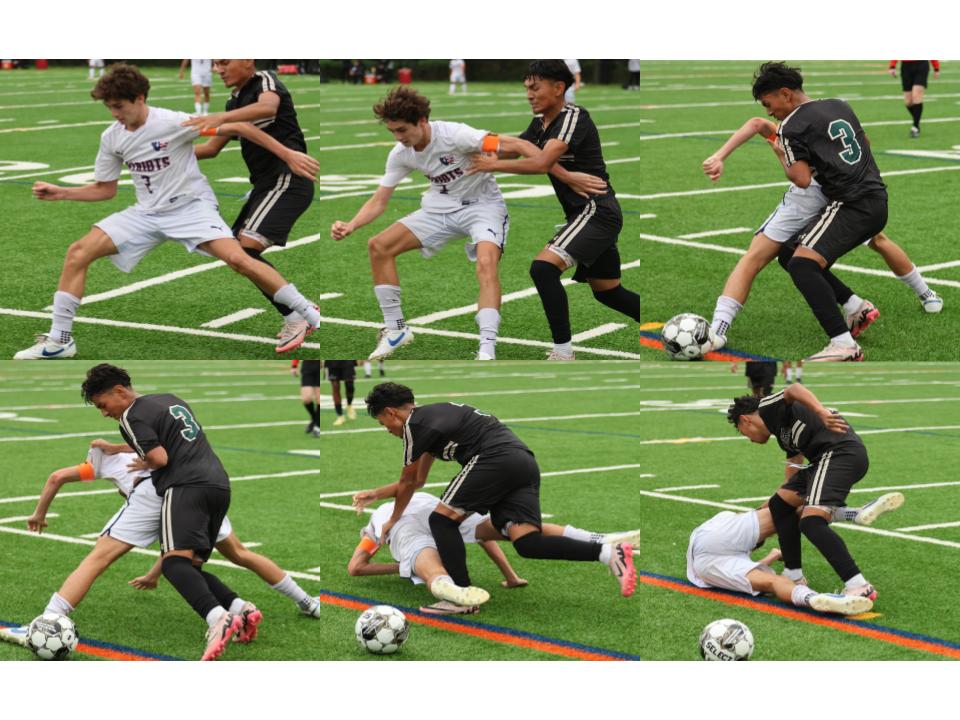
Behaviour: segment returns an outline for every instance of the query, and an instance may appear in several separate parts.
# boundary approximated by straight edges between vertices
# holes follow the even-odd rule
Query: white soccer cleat
[[[820,593],[810,597],[809,604],[812,609],[822,612],[835,613],[845,615],[856,615],[870,611],[873,606],[873,602],[869,597],[839,594],[830,594]]]
[[[27,648],[29,624],[22,626],[0,627],[0,640]]]
[[[934,314],[941,312],[943,305],[943,299],[934,291],[930,290],[929,293],[920,298],[923,310],[927,313]]]
[[[845,318],[846,324],[852,335],[855,338],[861,334],[875,321],[880,317],[880,313],[873,303],[868,300],[863,300],[858,308],[852,313],[846,314]]]
[[[862,361],[865,358],[859,345],[855,344],[852,346],[842,345],[831,342],[820,352],[804,359],[807,361],[814,362]]]
[[[571,352],[569,355],[561,353],[555,350],[551,351],[547,354],[546,360],[551,361],[571,361],[575,360],[575,353]]]
[[[478,361],[491,361],[495,360],[495,355],[481,351],[480,350],[477,354],[475,359]]]
[[[705,351],[708,352],[717,351],[723,348],[726,344],[727,340],[726,336],[717,334],[711,327],[708,332],[708,340],[711,346]]]
[[[332,424],[334,427],[345,425],[346,421],[345,417],[343,415],[339,415]]]
[[[390,355],[398,348],[413,342],[414,338],[413,332],[409,328],[405,328],[392,330],[385,328],[381,328],[378,338],[378,344],[375,350],[368,357],[369,360],[376,360],[384,358]]]
[[[291,319],[285,319],[281,331],[278,335],[278,342],[275,349],[277,353],[283,353],[288,352],[297,348],[304,342],[305,338],[315,330],[307,321],[298,315],[293,315]]]
[[[301,613],[310,617],[317,618],[321,617],[321,603],[318,597],[308,597],[298,604]]]
[[[351,421],[356,420],[357,416],[355,408],[351,405],[347,405],[347,419]]]
[[[445,615],[474,614],[479,613],[480,609],[478,606],[464,606],[446,601],[439,601],[431,605],[422,606],[418,609],[422,613],[430,615]]]
[[[859,525],[868,526],[872,525],[879,516],[887,512],[895,510],[902,506],[905,499],[903,494],[899,492],[893,492],[885,494],[866,504],[860,509],[854,519],[854,523]]]
[[[461,587],[439,576],[431,583],[430,592],[438,599],[462,606],[478,606],[488,601],[491,595],[485,590],[475,586]]]
[[[636,552],[640,539],[640,529],[615,533],[604,534],[601,539],[601,544],[608,544],[627,543],[631,544]]]
[[[909,131],[909,135],[911,138],[915,138],[919,137],[920,133],[920,129],[919,128],[915,126],[911,126],[910,130]]]
[[[76,341],[72,338],[65,344],[54,341],[46,334],[38,334],[35,339],[36,343],[32,346],[15,354],[13,360],[43,360],[64,359],[76,356]]]

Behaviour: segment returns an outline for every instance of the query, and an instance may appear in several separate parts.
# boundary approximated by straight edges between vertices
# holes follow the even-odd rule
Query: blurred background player
[[[212,59],[183,59],[181,63],[178,78],[183,80],[186,66],[190,64],[191,74],[191,83],[194,94],[195,104],[195,113],[205,115],[209,112],[210,96],[212,81]]]
[[[773,386],[777,373],[777,361],[757,361],[753,360],[745,363],[745,375],[747,379],[747,386],[755,397],[762,397],[772,394]],[[737,372],[738,363],[734,362],[731,369],[733,373]]]
[[[362,360],[364,375],[365,378],[372,378],[372,362],[368,359]],[[381,377],[385,377],[385,360],[381,358],[378,362],[379,376]]]
[[[566,89],[564,96],[565,102],[571,104],[576,104],[576,92],[580,89],[582,82],[581,83],[582,74],[580,65],[578,59],[565,59],[564,62],[569,70],[573,77],[573,84]]]
[[[905,106],[912,119],[913,123],[909,132],[912,139],[920,136],[920,123],[923,110],[924,95],[928,82],[929,72],[931,63],[934,71],[934,78],[939,77],[940,64],[938,60],[902,60],[900,64],[901,83],[904,94]],[[897,60],[890,60],[889,71],[892,77],[896,77]]]
[[[330,381],[335,412],[337,417],[333,423],[334,426],[341,426],[348,420],[356,420],[356,412],[353,406],[355,390],[356,367],[359,361],[353,360],[324,360],[323,364],[326,371],[328,380]],[[346,418],[344,414],[340,384],[342,380],[344,385],[347,409]]]
[[[310,419],[305,432],[316,437],[320,437],[320,417],[321,375],[323,362],[319,360],[305,360],[301,361],[294,359],[291,364],[291,373],[295,376],[299,373],[301,387],[300,394],[302,402]]]
[[[795,382],[802,383],[804,361],[801,359],[794,361],[787,360],[783,361],[783,372],[786,384],[789,385]]]
[[[87,79],[92,80],[96,78],[102,77],[104,73],[105,63],[104,59],[88,59],[88,66],[89,70]]]
[[[285,247],[294,224],[311,205],[314,195],[314,183],[293,173],[274,156],[242,138],[241,153],[248,170],[252,189],[232,228],[234,235],[240,242],[243,252],[256,262],[273,267],[262,255],[269,247]],[[219,74],[225,86],[231,89],[225,111],[190,120],[187,124],[208,131],[228,122],[251,122],[286,149],[306,154],[306,142],[298,121],[292,98],[286,87],[269,71],[257,71],[253,59],[214,59],[213,71]],[[283,318],[276,348],[277,353],[289,352],[299,346],[315,327],[298,308],[274,297],[266,297]],[[231,138],[214,137],[195,148],[197,159],[215,158]]]
[[[630,59],[627,64],[628,74],[628,80],[627,89],[633,91],[639,91],[640,67],[640,59]]]
[[[467,92],[466,65],[465,59],[452,59],[449,61],[450,79],[449,94],[454,96],[458,84],[460,85],[464,94],[468,93]]]

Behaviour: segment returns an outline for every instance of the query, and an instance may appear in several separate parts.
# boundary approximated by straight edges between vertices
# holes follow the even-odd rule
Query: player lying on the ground
[[[726,280],[722,295],[718,297],[711,326],[718,339],[713,349],[723,348],[729,328],[747,300],[753,281],[760,271],[781,253],[784,245],[820,214],[828,201],[815,177],[807,188],[800,188],[791,182],[781,202],[756,232],[746,253],[737,263]],[[939,295],[929,288],[917,268],[904,251],[881,231],[866,244],[882,257],[895,276],[915,292],[924,310],[929,313],[939,313],[944,303]],[[703,171],[714,183],[722,176],[726,159],[739,147],[755,136],[761,136],[769,142],[779,161],[783,163],[783,152],[777,143],[777,124],[760,117],[749,120],[727,140],[721,148],[703,162]],[[845,292],[838,292],[838,302],[844,306],[845,320],[855,338],[878,317],[879,313],[871,303],[853,295],[847,298]]]
[[[401,518],[393,527],[387,543],[395,563],[370,563],[371,559],[381,546],[382,525],[392,516],[395,504],[392,500],[380,506],[373,512],[368,524],[361,531],[361,540],[348,565],[350,575],[374,575],[398,573],[416,584],[425,583],[429,589],[436,577],[444,576],[449,577],[441,562],[429,525],[429,517],[437,504],[437,497],[424,492],[415,492]],[[501,585],[506,588],[524,587],[528,582],[520,578],[496,543],[508,539],[495,530],[489,515],[472,514],[459,527],[465,543],[479,543],[504,575]],[[544,523],[542,528],[545,535],[564,536],[587,541],[604,543],[627,542],[634,544],[639,541],[639,531],[607,534],[593,533],[575,527]],[[473,611],[445,601],[420,609],[441,615]],[[381,497],[377,490],[358,492],[353,498],[353,504],[359,511]],[[383,497],[394,497],[395,483],[383,492]]]
[[[765,444],[773,434],[787,457],[786,481],[767,503],[779,536],[785,569],[783,574],[795,581],[801,577],[801,532],[817,548],[845,584],[844,593],[876,599],[876,591],[861,572],[842,539],[829,525],[837,508],[843,507],[851,488],[866,474],[868,466],[867,451],[862,441],[839,414],[824,407],[812,392],[800,384],[792,384],[781,392],[762,398],[747,396],[737,397],[727,412],[728,421],[753,443]],[[809,464],[801,465],[805,457]]]
[[[539,499],[540,471],[532,451],[508,428],[495,417],[470,406],[457,403],[440,403],[416,407],[412,389],[395,383],[381,383],[366,396],[367,411],[391,434],[403,440],[403,469],[397,482],[374,491],[377,498],[397,497],[392,514],[383,524],[380,541],[389,542],[391,529],[400,520],[414,492],[425,484],[434,459],[454,460],[462,466],[430,513],[428,522],[442,562],[453,582],[436,579],[430,589],[435,596],[462,605],[477,605],[476,595],[488,596],[487,592],[471,586],[460,525],[473,513],[490,514],[494,528],[508,537],[521,557],[603,563],[609,566],[626,598],[634,593],[636,582],[632,546],[628,541],[604,544],[543,533]]]
[[[725,511],[719,513],[694,529],[689,540],[687,552],[687,577],[694,585],[704,588],[715,587],[753,595],[772,593],[781,601],[823,612],[832,612],[851,615],[869,611],[873,604],[871,598],[860,595],[816,593],[801,577],[796,581],[773,571],[770,564],[781,559],[781,550],[775,549],[759,561],[751,560],[750,553],[760,547],[776,530],[770,509],[765,507],[744,513]],[[870,526],[882,514],[901,506],[904,499],[902,493],[887,493],[859,508],[837,508],[833,520],[848,520],[860,525]]]
[[[56,470],[46,480],[36,507],[27,521],[28,529],[41,533],[48,525],[46,518],[49,507],[62,487],[68,483],[104,479],[114,484],[125,501],[123,505],[105,525],[93,549],[51,597],[44,611],[68,615],[74,611],[95,581],[110,565],[135,547],[146,548],[158,541],[160,533],[162,499],[157,494],[149,471],[129,468],[138,457],[127,445],[110,443],[100,438],[92,441],[85,463]],[[225,557],[235,564],[253,571],[274,589],[292,600],[304,614],[319,618],[320,601],[310,596],[269,558],[245,548],[235,534],[228,518],[224,517],[218,533],[215,547]],[[160,573],[160,559],[151,572],[130,582],[135,588],[148,589],[155,587]],[[241,614],[247,601],[237,598],[228,609]]]
[[[135,66],[117,63],[98,82],[91,95],[102,102],[116,121],[103,132],[94,170],[95,183],[70,189],[38,181],[33,186],[33,195],[42,200],[106,201],[115,197],[124,165],[130,171],[135,187],[137,203],[96,223],[89,233],[68,248],[53,301],[53,318],[50,333],[38,335],[36,344],[15,354],[14,359],[61,359],[74,356],[78,350],[71,330],[83,295],[89,266],[101,257],[108,257],[120,271],[130,272],[146,254],[167,240],[180,243],[190,252],[216,257],[277,300],[297,310],[313,327],[319,323],[319,311],[272,267],[252,260],[244,252],[219,214],[217,200],[206,178],[200,172],[191,142],[200,135],[197,129],[180,125],[189,115],[147,105],[150,82]],[[313,180],[318,164],[309,156],[289,150],[249,123],[235,123],[220,128],[220,132],[241,136],[264,146],[285,160],[293,171]]]

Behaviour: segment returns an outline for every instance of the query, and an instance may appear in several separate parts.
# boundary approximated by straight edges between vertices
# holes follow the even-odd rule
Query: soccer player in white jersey
[[[564,97],[566,103],[571,104],[576,104],[576,92],[580,90],[581,84],[582,72],[578,59],[565,59],[564,62],[572,74],[574,79],[574,83],[566,89]]]
[[[89,233],[68,248],[53,304],[53,319],[50,333],[38,335],[36,344],[16,354],[14,359],[60,359],[74,356],[77,351],[72,332],[74,319],[81,303],[89,264],[106,256],[121,270],[129,273],[148,252],[168,239],[178,242],[189,251],[216,257],[279,301],[298,311],[313,327],[319,325],[319,311],[273,268],[248,257],[233,236],[229,226],[219,215],[216,198],[205,177],[199,171],[192,142],[201,132],[193,127],[182,127],[189,115],[146,105],[150,83],[135,66],[116,63],[91,92],[93,98],[102,101],[116,121],[103,132],[95,167],[95,183],[77,188],[66,188],[43,182],[34,183],[33,196],[43,200],[99,201],[112,199],[116,194],[119,179],[125,164],[133,179],[138,203],[97,222]],[[210,132],[239,135],[261,144],[285,160],[296,174],[313,179],[319,164],[309,156],[286,148],[249,123],[232,123]]]
[[[764,267],[780,254],[783,247],[813,219],[819,215],[828,202],[818,182],[814,178],[808,188],[801,188],[791,183],[781,202],[756,232],[746,253],[738,262],[726,281],[722,294],[718,297],[711,326],[715,338],[713,350],[725,346],[727,332],[746,301],[754,279]],[[926,284],[918,269],[905,252],[881,231],[866,244],[881,256],[895,276],[915,292],[925,313],[939,313],[943,306],[943,299]],[[777,126],[770,120],[757,117],[749,120],[729,138],[721,148],[703,162],[703,171],[714,183],[722,176],[726,159],[739,147],[757,135],[766,139],[782,164],[782,151],[776,141]],[[855,293],[843,302],[846,321],[852,335],[857,338],[879,315],[879,311],[870,301],[861,299]],[[847,295],[838,291],[838,301]]]
[[[102,59],[89,59],[88,64],[89,70],[87,79],[92,80],[104,75],[105,61]]]
[[[802,576],[796,581],[775,572],[770,566],[782,556],[777,548],[760,560],[752,560],[749,554],[777,532],[768,507],[743,513],[722,511],[693,530],[689,540],[687,552],[687,576],[690,582],[701,588],[720,588],[756,596],[761,593],[772,593],[781,601],[823,612],[853,615],[869,611],[874,603],[868,596],[818,593],[807,585]],[[839,507],[833,510],[833,521],[848,521],[868,527],[882,514],[900,507],[905,499],[901,493],[887,493],[859,508]]]
[[[46,518],[50,505],[62,487],[68,483],[103,479],[115,484],[125,503],[105,525],[93,549],[51,597],[45,611],[68,615],[75,610],[97,578],[114,562],[135,547],[146,548],[158,541],[160,534],[162,497],[157,495],[149,470],[133,470],[128,467],[139,457],[127,446],[99,439],[92,441],[85,463],[56,470],[46,480],[35,510],[27,520],[27,528],[40,534],[48,525]],[[286,573],[269,558],[245,548],[235,534],[228,518],[224,519],[217,536],[216,549],[234,564],[253,571],[275,590],[288,597],[308,616],[320,617],[320,601],[311,597]],[[133,580],[129,584],[140,589],[151,589],[156,587],[160,572],[159,561],[150,572]],[[240,613],[255,606],[239,598],[229,611]],[[257,633],[253,630],[247,640]]]
[[[467,94],[466,63],[464,59],[451,59],[449,63],[450,77],[449,95],[455,95],[457,84],[461,85],[463,93]]]
[[[380,550],[383,524],[392,517],[395,501],[391,500],[375,509],[367,525],[361,531],[361,538],[348,565],[348,573],[353,576],[396,574],[408,579],[416,585],[423,584],[432,589],[434,580],[444,577],[450,584],[444,586],[444,598],[451,592],[474,589],[456,587],[443,566],[429,524],[429,515],[437,507],[438,498],[428,493],[415,492],[401,517],[392,527],[386,543],[396,563],[372,563],[371,559]],[[465,543],[479,543],[505,577],[501,584],[505,589],[527,586],[527,581],[519,577],[496,542],[509,540],[494,528],[488,514],[474,513],[461,523],[459,529]],[[543,530],[544,535],[559,535],[595,543],[639,542],[639,530],[609,534],[595,533],[570,526],[544,523]],[[420,609],[431,614],[455,614],[476,612],[476,605],[459,604],[443,599],[439,594],[440,602]],[[371,502],[388,496],[375,489],[354,494],[353,504],[360,512]]]
[[[178,78],[183,80],[186,66],[190,64],[191,76],[191,83],[194,94],[195,104],[195,113],[205,115],[209,113],[211,87],[212,83],[212,59],[183,59],[181,63]]]

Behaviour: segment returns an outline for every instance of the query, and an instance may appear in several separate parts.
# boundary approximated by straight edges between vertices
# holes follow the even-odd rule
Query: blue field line
[[[960,643],[919,633],[902,630],[892,627],[862,620],[855,620],[846,618],[840,615],[830,614],[826,615],[831,621],[853,626],[890,633],[904,638],[922,641],[952,649],[960,649]],[[749,597],[752,601],[776,607],[789,607],[791,610],[817,618],[824,618],[825,614],[809,609],[786,604],[774,599],[761,596],[748,596],[744,594],[718,588],[710,587],[711,592],[727,595],[733,598],[740,598]],[[698,587],[685,579],[651,572],[638,570],[638,575],[679,583],[694,588]]]
[[[748,352],[735,350],[725,346],[721,350],[717,351],[734,356],[738,358],[746,360],[767,361],[776,361],[780,359],[778,358],[754,354]],[[649,339],[661,341],[661,337],[659,333],[647,331],[641,331],[640,335]],[[706,361],[709,362],[725,362],[723,361]]]
[[[549,643],[568,648],[585,651],[623,660],[642,660],[640,656],[604,648],[596,647],[519,630],[512,628],[473,621],[466,620],[452,616],[439,616],[422,613],[416,608],[393,605],[406,614],[426,619],[441,620],[468,627],[472,627],[510,635],[515,637]],[[375,605],[382,604],[388,604],[374,599],[326,590],[322,590],[325,594],[347,600]]]
[[[80,642],[101,649],[123,652],[141,657],[158,660],[175,661],[180,661],[184,658],[148,652],[140,649],[98,640],[92,640],[81,635]],[[23,624],[2,620],[0,620],[0,626],[7,627],[17,627]]]

